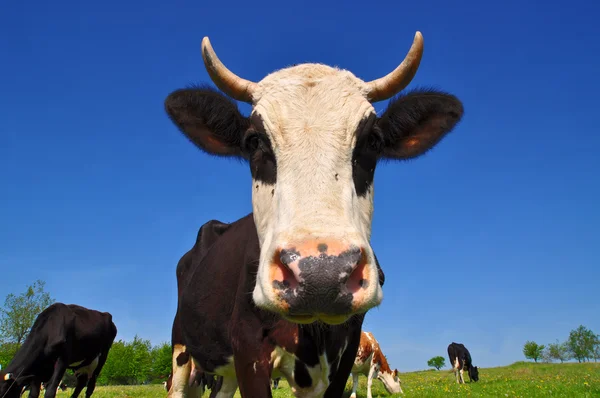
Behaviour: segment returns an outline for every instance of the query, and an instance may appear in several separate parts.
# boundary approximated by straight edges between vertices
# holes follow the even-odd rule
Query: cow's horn
[[[202,55],[206,69],[212,80],[218,88],[233,98],[244,102],[251,103],[253,91],[254,91],[257,83],[241,78],[232,72],[220,61],[212,47],[208,37],[204,37],[202,44]]]
[[[6,373],[4,377],[4,380],[7,381],[11,379],[12,375],[11,373]]]
[[[406,87],[411,81],[415,75],[419,66],[423,52],[423,36],[418,30],[415,35],[413,43],[405,58],[402,62],[396,69],[385,76],[375,80],[368,82],[368,92],[367,97],[370,102],[375,102],[385,100],[390,98]]]

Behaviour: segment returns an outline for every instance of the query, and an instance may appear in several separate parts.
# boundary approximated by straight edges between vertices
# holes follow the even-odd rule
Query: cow
[[[233,223],[208,248],[197,241],[192,254],[194,265],[184,277],[184,285],[179,292],[177,316],[181,327],[181,343],[173,346],[174,366],[182,369],[173,373],[174,396],[182,396],[191,360],[203,371],[224,376],[220,396],[230,396],[238,385],[242,396],[271,396],[270,373],[277,358],[284,360],[283,373],[298,395],[339,396],[349,375],[359,345],[362,322],[367,311],[380,304],[383,298],[380,268],[370,244],[374,197],[373,179],[378,160],[412,159],[424,154],[452,130],[462,117],[463,105],[455,96],[433,89],[414,90],[394,98],[381,116],[377,115],[373,103],[392,98],[408,85],[417,71],[423,51],[423,36],[417,31],[407,56],[399,66],[384,77],[365,82],[348,71],[320,64],[301,64],[275,71],[256,83],[237,76],[220,61],[206,36],[202,43],[202,55],[206,69],[213,82],[222,92],[205,85],[174,90],[165,98],[165,110],[176,127],[197,147],[211,155],[237,158],[248,162],[252,181],[252,213]],[[253,107],[248,117],[242,116],[233,100],[250,103]]]
[[[450,363],[456,376],[457,383],[465,383],[463,375],[463,371],[466,369],[468,373],[470,382],[476,382],[479,380],[478,367],[473,366],[471,356],[469,351],[463,344],[452,342],[447,349]],[[458,378],[460,373],[460,379]]]
[[[90,398],[95,388],[96,380],[106,360],[108,353],[117,334],[117,330],[110,313],[88,309],[74,304],[54,303],[41,312],[37,317],[25,341],[5,370],[0,371],[0,398],[17,398],[25,386],[30,386],[30,397],[35,398],[39,396],[42,382],[46,384],[44,398],[54,398],[66,370],[71,368],[78,380],[71,397],[77,398],[86,385],[86,397]]]
[[[362,331],[361,335],[359,348],[351,372],[353,380],[353,384],[351,398],[356,398],[356,392],[358,385],[358,378],[361,374],[367,376],[367,397],[372,398],[371,388],[373,379],[378,378],[383,384],[388,393],[403,393],[397,369],[391,370],[386,358],[383,353],[378,342],[371,332]]]

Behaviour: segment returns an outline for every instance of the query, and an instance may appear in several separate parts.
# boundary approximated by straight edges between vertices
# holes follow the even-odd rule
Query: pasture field
[[[490,397],[600,397],[600,363],[539,364],[522,362],[518,362],[510,366],[493,368],[480,368],[480,381],[471,385],[465,372],[466,385],[456,385],[454,374],[448,370],[401,373],[401,378],[404,395],[398,394],[393,397],[438,397],[455,396]],[[92,398],[166,398],[166,393],[161,385],[149,386],[121,386],[97,387]],[[273,391],[274,398],[291,398],[292,394],[286,382],[282,380],[279,389]],[[373,397],[389,397],[380,381],[373,381]],[[366,378],[361,376],[358,397],[366,397]],[[56,397],[67,398],[72,390],[61,392]],[[345,397],[349,397],[351,386],[351,379],[349,378]],[[238,392],[234,397],[240,397]],[[207,391],[204,396],[209,396]]]

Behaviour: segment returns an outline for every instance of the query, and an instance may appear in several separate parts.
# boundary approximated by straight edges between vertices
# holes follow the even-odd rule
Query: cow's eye
[[[260,139],[258,134],[256,133],[249,133],[246,137],[244,141],[244,150],[248,153],[253,153],[259,148],[260,144]]]

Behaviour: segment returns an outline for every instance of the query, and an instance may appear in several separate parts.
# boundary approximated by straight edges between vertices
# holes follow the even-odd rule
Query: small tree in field
[[[428,360],[427,364],[429,367],[433,367],[437,369],[435,370],[441,370],[439,369],[445,366],[445,359],[441,356],[437,356]]]
[[[578,362],[583,362],[590,358],[594,357],[594,350],[596,345],[600,344],[600,341],[597,335],[582,325],[581,325],[576,329],[572,330],[567,341],[568,346],[573,358],[578,360]]]
[[[532,341],[527,341],[524,346],[523,348],[523,352],[526,358],[528,359],[532,359],[536,362],[541,358],[545,347],[544,345],[539,345],[536,343]]]
[[[546,355],[549,360],[558,360],[562,363],[570,358],[569,350],[568,346],[566,342],[559,343],[557,339],[556,343],[551,343],[547,345],[546,351]]]

